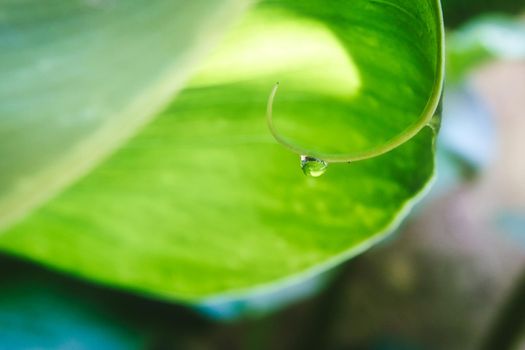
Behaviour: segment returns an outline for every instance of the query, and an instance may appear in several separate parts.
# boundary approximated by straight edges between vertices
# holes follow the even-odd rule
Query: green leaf
[[[525,58],[525,21],[521,19],[508,16],[498,15],[486,15],[475,19],[467,23],[460,28],[449,33],[447,39],[447,83],[456,83],[462,79],[476,67],[493,59],[517,60]]]
[[[280,287],[329,268],[367,249],[395,228],[433,178],[435,129],[425,126],[434,112],[441,87],[441,23],[438,2],[382,1],[316,1],[273,1],[260,4],[235,28],[170,107],[95,170],[0,237],[2,250],[93,280],[169,299],[213,303],[244,292]],[[266,100],[276,79],[283,83],[274,107],[276,128],[286,126],[285,117],[304,117],[299,126],[309,135],[304,123],[319,121],[319,116],[326,115],[327,125],[318,125],[326,133],[312,141],[293,133],[293,141],[301,140],[309,151],[333,148],[354,154],[367,150],[383,154],[360,162],[331,164],[324,175],[316,179],[302,175],[298,156],[276,142],[265,121]],[[391,135],[398,135],[400,146],[387,153],[382,153],[393,145]]]
[[[333,162],[347,162],[379,155],[398,146],[416,134],[433,116],[441,95],[444,69],[441,14],[438,1],[334,1],[328,7],[316,2],[283,1],[277,5],[273,2],[261,8],[242,30],[230,40],[237,45],[230,45],[207,70],[223,72],[218,79],[221,83],[238,79],[271,86],[274,81],[281,81],[281,87],[273,105],[270,126],[278,141],[295,152]],[[275,61],[272,72],[265,71],[265,77],[255,70],[260,60],[263,68]],[[327,99],[338,100],[344,107],[344,112],[330,109]],[[242,48],[242,55],[237,52],[238,46]],[[330,43],[339,41],[339,47]],[[314,93],[305,97],[305,91]],[[244,54],[249,49],[252,54]]]
[[[105,303],[93,298],[89,299],[84,296],[79,296],[78,290],[69,290],[64,287],[64,281],[59,285],[56,281],[42,280],[41,276],[24,274],[9,279],[4,275],[0,281],[0,338],[3,349],[38,349],[43,350],[66,349],[109,349],[122,350],[145,349],[145,335],[139,333],[140,328],[130,326],[127,322],[110,311]]]
[[[182,86],[200,59],[246,6],[247,1],[239,0],[146,1],[142,0],[86,1],[29,1],[7,0],[0,4],[0,144],[0,229],[4,228],[86,172],[135,132],[152,116],[165,106]]]

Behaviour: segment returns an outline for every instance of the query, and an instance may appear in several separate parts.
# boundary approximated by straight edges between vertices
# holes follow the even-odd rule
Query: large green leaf
[[[230,54],[222,52],[217,64],[210,66],[208,70],[221,70],[224,76],[221,82],[235,79],[256,80],[269,86],[277,79],[282,83],[273,107],[272,129],[277,139],[295,152],[335,162],[353,161],[381,154],[398,146],[416,134],[432,117],[441,96],[443,69],[440,10],[438,1],[391,1],[364,0],[360,1],[331,1],[330,6],[314,1],[306,2],[284,1],[277,6],[272,2],[260,10],[250,26],[231,39],[236,45]],[[264,67],[271,63],[277,68],[263,78],[252,76],[245,67],[258,67],[259,60]],[[340,41],[344,55],[327,48],[330,34]],[[327,97],[340,101],[345,107],[344,113],[333,111],[326,102]],[[315,96],[304,97],[304,91],[315,91]],[[230,78],[231,70],[240,72]],[[239,45],[243,50],[240,56],[238,51]],[[243,53],[250,50],[250,56]]]
[[[222,297],[255,287],[269,288],[277,282],[288,283],[330,267],[368,248],[394,228],[426,187],[433,175],[435,129],[423,127],[435,110],[442,79],[442,25],[437,1],[330,1],[313,0],[300,2],[274,1],[260,4],[239,24],[169,108],[94,171],[0,237],[2,250],[98,281],[160,296],[191,301]],[[332,164],[324,176],[314,179],[301,174],[298,156],[275,141],[264,120],[267,98],[276,79],[283,83],[274,107],[276,127],[295,124],[302,128],[307,120],[318,122],[322,112],[327,125],[314,125],[327,133],[303,144],[310,153],[334,147],[343,154],[381,153],[392,147],[392,134],[398,143],[410,139],[388,153],[361,162]],[[301,133],[287,133],[287,141],[301,143]],[[277,114],[282,118],[290,121],[279,125]]]
[[[23,215],[89,169],[138,129],[150,117],[169,102],[176,91],[180,89],[199,59],[228,27],[229,23],[245,8],[248,1],[240,0],[177,0],[155,0],[70,1],[9,0],[0,2],[0,229]]]

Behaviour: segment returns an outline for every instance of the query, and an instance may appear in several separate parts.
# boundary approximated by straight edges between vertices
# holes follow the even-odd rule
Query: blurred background
[[[460,1],[445,2],[445,17],[448,29],[448,75],[443,110],[442,128],[438,146],[438,179],[432,191],[417,207],[398,231],[385,242],[334,270],[286,289],[217,304],[190,308],[92,284],[7,256],[0,256],[0,349],[357,349],[385,350],[438,349],[525,349],[525,97],[525,17],[518,12],[525,7],[522,0],[505,2],[481,0],[476,7]]]

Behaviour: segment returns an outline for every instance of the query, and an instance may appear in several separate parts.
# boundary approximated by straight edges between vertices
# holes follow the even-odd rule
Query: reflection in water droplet
[[[323,160],[312,157],[301,155],[301,168],[304,174],[308,176],[314,177],[318,177],[324,174],[327,168],[328,164]]]

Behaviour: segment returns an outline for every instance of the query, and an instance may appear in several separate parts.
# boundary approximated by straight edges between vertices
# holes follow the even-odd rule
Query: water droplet
[[[318,177],[324,174],[327,168],[328,164],[323,160],[308,156],[302,155],[300,159],[301,168],[304,174],[308,176],[314,177]]]

